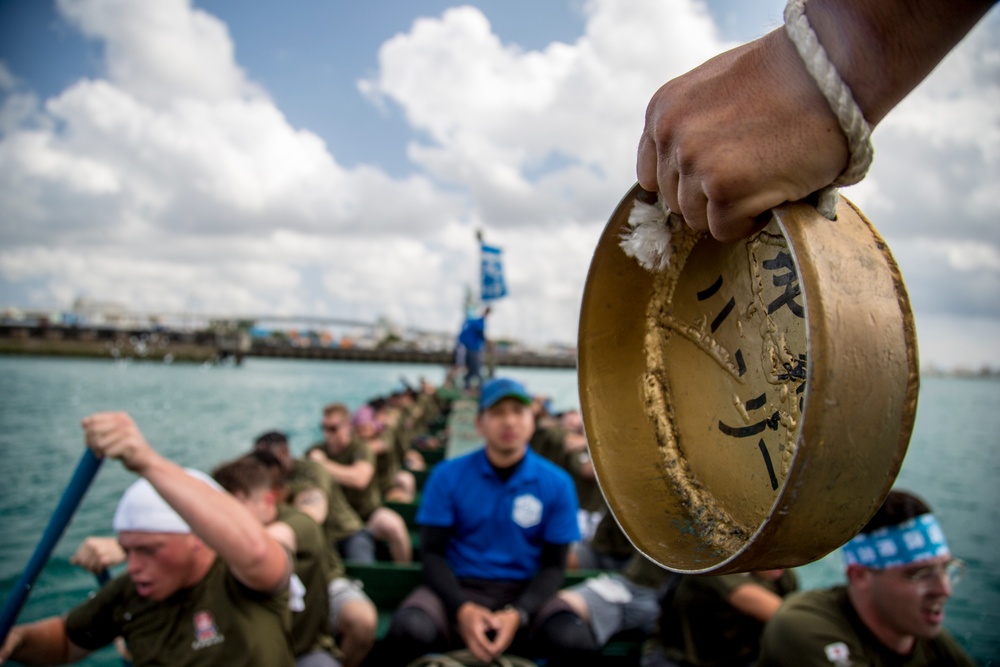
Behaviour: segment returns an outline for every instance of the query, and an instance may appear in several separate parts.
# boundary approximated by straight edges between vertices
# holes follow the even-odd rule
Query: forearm
[[[743,613],[765,623],[777,612],[783,601],[780,596],[754,583],[747,583],[736,588],[729,596],[728,600],[731,605]]]
[[[448,541],[451,533],[450,529],[441,527],[429,527],[425,526],[421,531],[422,558],[424,583],[441,598],[450,617],[454,618],[458,609],[467,599],[454,573],[447,562],[445,554]]]
[[[884,0],[878,3],[867,0],[807,0],[806,14],[818,38],[841,76],[850,88],[867,121],[874,126],[930,73],[934,68],[989,10],[996,0]]]
[[[370,484],[374,475],[375,467],[367,462],[359,462],[349,465],[344,465],[330,460],[326,460],[321,463],[336,482],[344,487],[355,489],[364,489]]]
[[[62,665],[82,659],[88,653],[71,643],[66,635],[64,619],[60,617],[52,617],[32,623],[17,626],[11,629],[5,645],[0,653],[0,662],[5,662],[7,658],[29,665]]]
[[[562,585],[565,577],[565,563],[569,545],[557,545],[548,543],[543,546],[541,566],[538,572],[518,598],[516,605],[531,615],[538,610],[542,604],[556,593]]]

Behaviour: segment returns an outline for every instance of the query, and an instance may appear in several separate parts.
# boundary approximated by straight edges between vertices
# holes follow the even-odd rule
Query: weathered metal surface
[[[640,551],[671,570],[698,573],[722,573],[798,566],[815,560],[844,544],[867,522],[891,488],[905,455],[914,420],[919,377],[914,323],[899,270],[876,230],[852,204],[842,199],[836,221],[828,221],[806,204],[790,204],[777,208],[769,226],[743,243],[723,244],[685,228],[673,237],[675,256],[671,267],[655,274],[642,268],[619,248],[637,186],[619,203],[598,243],[585,287],[579,333],[580,401],[599,482],[618,523]]]

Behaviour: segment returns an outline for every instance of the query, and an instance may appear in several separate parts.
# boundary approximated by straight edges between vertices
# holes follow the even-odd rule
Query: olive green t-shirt
[[[69,612],[64,623],[69,640],[84,649],[94,650],[110,643],[118,636],[123,636],[132,655],[134,667],[211,667],[222,665],[237,667],[291,667],[295,664],[291,647],[288,591],[273,595],[251,590],[237,580],[223,561],[217,558],[203,579],[191,588],[180,590],[166,600],[158,602],[139,596],[129,576],[123,574],[102,588],[92,597]]]
[[[397,428],[388,428],[381,431],[374,439],[382,441],[385,451],[375,455],[376,465],[375,476],[380,495],[384,496],[394,487],[396,474],[402,469],[400,456],[397,450],[397,436],[399,432]]]
[[[290,499],[294,499],[297,494],[308,488],[318,488],[326,495],[328,503],[328,511],[323,527],[328,541],[331,545],[342,539],[363,529],[364,523],[359,515],[349,503],[342,487],[338,485],[321,465],[308,459],[296,459],[287,482]]]
[[[565,449],[565,431],[559,426],[552,427],[536,427],[529,442],[530,447],[541,456],[566,469],[568,464],[569,456]]]
[[[628,538],[620,527],[609,509],[598,523],[591,541],[591,548],[600,553],[617,558],[626,558],[633,554],[635,550]]]
[[[344,495],[349,503],[364,521],[383,503],[377,479],[374,474],[371,481],[366,487],[359,489],[342,487]],[[330,460],[345,466],[353,465],[356,461],[366,461],[376,468],[376,459],[375,455],[365,442],[355,436],[348,445],[341,451],[332,455],[327,449],[325,443],[318,443],[308,450],[320,449],[326,454]]]
[[[745,585],[757,585],[782,597],[797,589],[797,578],[792,571],[786,570],[778,580],[772,581],[748,573],[712,576],[685,576],[678,585],[669,606],[663,611],[659,620],[659,638],[667,657],[693,665],[704,666],[743,664],[753,660],[759,651],[760,638],[765,623],[736,609],[728,600],[736,589]]]
[[[335,646],[328,630],[329,605],[328,584],[334,577],[334,569],[339,566],[341,575],[344,569],[341,559],[326,542],[323,532],[313,518],[290,506],[283,504],[278,509],[276,520],[285,523],[293,530],[296,539],[295,574],[305,591],[297,591],[294,586],[290,587],[291,601],[291,631],[294,655],[298,656],[310,651],[331,649]]]
[[[829,589],[808,591],[790,597],[768,624],[762,639],[759,667],[860,667],[936,667],[957,666],[970,667],[975,664],[948,632],[943,630],[935,639],[917,639],[910,655],[901,655],[889,649],[872,634],[857,614],[848,597],[846,587],[839,586]]]
[[[431,393],[421,392],[417,398],[416,404],[420,411],[420,418],[416,426],[417,430],[422,433],[430,432],[431,427],[441,416],[442,411],[440,402],[436,393]]]
[[[663,568],[637,552],[626,565],[622,573],[629,580],[638,585],[653,589],[659,589],[674,573]]]
[[[534,451],[569,472],[574,482],[580,509],[593,512],[599,511],[606,506],[596,480],[582,477],[580,470],[584,462],[590,455],[586,452],[567,452],[565,444],[567,433],[563,427],[558,425],[549,427],[539,427],[535,429],[529,444]]]

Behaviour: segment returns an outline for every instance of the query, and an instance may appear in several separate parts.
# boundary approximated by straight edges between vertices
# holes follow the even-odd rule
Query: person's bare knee
[[[395,485],[408,494],[414,495],[416,491],[416,482],[415,477],[412,472],[406,471],[405,470],[397,473],[394,479]]]
[[[399,514],[387,508],[383,507],[376,510],[369,519],[367,529],[378,539],[387,541],[393,561],[401,563],[412,562],[412,545],[406,523]]]
[[[560,590],[557,595],[562,601],[566,603],[573,612],[589,624],[590,620],[589,608],[583,597],[577,592],[570,590]]]
[[[343,661],[344,667],[357,667],[362,664],[374,645],[378,619],[377,609],[369,600],[361,599],[356,599],[345,602],[337,619],[335,634],[336,640],[343,654]]]
[[[377,628],[378,616],[377,610],[374,604],[367,600],[361,599],[346,601],[337,620],[337,632],[338,638],[349,637],[362,641],[373,642]]]

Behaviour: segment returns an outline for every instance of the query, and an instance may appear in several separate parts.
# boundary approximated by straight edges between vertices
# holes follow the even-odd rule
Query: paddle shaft
[[[89,448],[82,456],[66,489],[27,565],[0,613],[0,645],[2,645],[22,608],[30,591],[97,473],[102,462]]]

